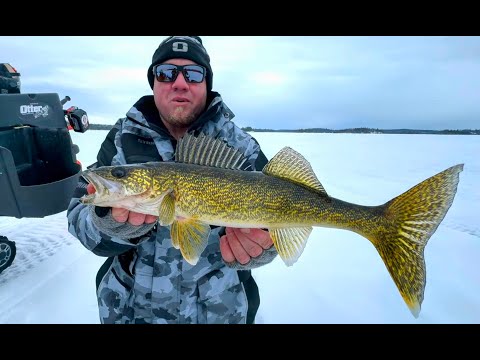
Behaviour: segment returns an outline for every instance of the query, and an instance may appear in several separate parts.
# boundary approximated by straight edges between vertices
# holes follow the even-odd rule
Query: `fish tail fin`
[[[424,256],[424,249],[428,241],[444,218],[452,203],[457,190],[459,179],[459,174],[463,169],[463,164],[457,164],[427,179],[383,205],[385,225],[374,234],[365,235],[373,243],[383,260],[400,293],[413,315],[417,318],[420,312],[426,283],[426,272]]]

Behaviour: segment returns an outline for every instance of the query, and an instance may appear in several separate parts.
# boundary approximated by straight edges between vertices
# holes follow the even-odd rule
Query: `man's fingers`
[[[250,256],[246,251],[238,239],[234,231],[230,229],[230,232],[228,228],[227,227],[226,236],[227,240],[234,255],[236,260],[241,264],[245,264],[249,261],[251,257]]]
[[[128,221],[131,225],[138,226],[144,224],[145,222],[146,215],[144,214],[139,213],[131,211],[130,212],[128,216]]]
[[[230,263],[234,261],[235,261],[235,257],[231,249],[227,239],[225,235],[220,238],[220,248],[222,256],[225,262]]]
[[[250,239],[248,235],[241,231],[242,229],[233,229],[234,234],[235,233],[236,237],[241,245],[250,257],[256,257],[260,256],[263,251],[263,250],[262,246],[255,242]]]
[[[158,220],[158,216],[150,215],[146,215],[145,219],[145,223],[148,224],[150,224],[156,222]]]
[[[114,208],[116,207],[112,208],[112,217],[118,222],[124,223],[128,220],[130,211],[126,209],[120,208]]]
[[[240,233],[263,248],[264,249],[269,249],[273,244],[273,242],[268,231],[260,229],[254,228],[249,229],[245,229],[241,228],[243,229],[239,229]]]
[[[149,215],[144,214],[135,212],[122,208],[112,208],[112,216],[115,220],[119,222],[124,223],[128,220],[131,225],[137,226],[141,225],[145,223],[150,224],[156,222],[158,218],[157,216]]]

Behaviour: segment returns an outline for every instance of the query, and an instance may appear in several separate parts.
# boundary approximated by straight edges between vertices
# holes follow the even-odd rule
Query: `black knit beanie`
[[[158,64],[162,63],[169,59],[178,58],[188,59],[207,68],[206,81],[207,87],[207,91],[210,92],[212,88],[213,74],[210,64],[210,58],[202,43],[201,37],[195,36],[171,36],[161,42],[161,43],[155,52],[152,57],[152,64],[148,67],[147,77],[151,88],[153,89],[154,80],[153,67]]]

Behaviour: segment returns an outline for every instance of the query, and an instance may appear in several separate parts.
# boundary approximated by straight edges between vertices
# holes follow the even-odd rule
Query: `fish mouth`
[[[99,199],[106,195],[114,193],[123,193],[123,186],[117,182],[110,180],[104,178],[100,176],[89,170],[85,170],[82,174],[82,177],[89,183],[93,185],[95,189],[95,193],[85,195],[80,199],[82,203],[87,204],[99,203]]]

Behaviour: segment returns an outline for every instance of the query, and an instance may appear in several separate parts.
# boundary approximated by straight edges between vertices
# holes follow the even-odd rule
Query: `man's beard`
[[[197,115],[191,112],[186,112],[183,107],[177,107],[174,111],[166,115],[166,116],[162,114],[162,118],[168,123],[174,126],[183,127],[187,127],[192,124],[195,120]]]

